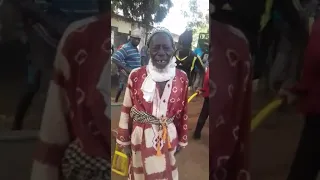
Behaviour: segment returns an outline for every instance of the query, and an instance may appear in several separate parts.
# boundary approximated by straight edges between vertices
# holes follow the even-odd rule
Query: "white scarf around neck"
[[[147,76],[144,81],[142,85],[141,89],[143,93],[143,97],[146,102],[152,102],[155,95],[156,89],[156,83],[159,82],[163,82],[168,81],[174,78],[176,74],[176,58],[174,57],[172,57],[169,63],[164,69],[160,70],[155,67],[152,63],[152,60],[149,61],[149,63],[146,68],[147,72]]]

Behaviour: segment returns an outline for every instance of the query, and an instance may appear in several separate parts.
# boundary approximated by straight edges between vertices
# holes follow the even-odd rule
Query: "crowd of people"
[[[115,97],[115,103],[118,103],[119,98],[123,90],[126,86],[127,78],[130,72],[134,69],[143,66],[148,65],[150,58],[147,45],[143,46],[139,53],[138,46],[140,43],[141,37],[141,33],[138,28],[132,31],[128,40],[125,44],[121,44],[116,50],[113,50],[112,61],[118,69],[119,87]],[[179,38],[178,47],[173,47],[176,49],[173,55],[176,59],[177,63],[176,62],[177,68],[182,70],[188,75],[188,79],[190,79],[189,86],[191,86],[195,89],[201,86],[205,71],[205,69],[208,65],[208,41],[206,46],[197,48],[192,52],[192,31],[187,30],[181,34]]]

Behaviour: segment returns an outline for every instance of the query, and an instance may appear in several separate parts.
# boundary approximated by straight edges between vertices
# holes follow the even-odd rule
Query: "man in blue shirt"
[[[128,73],[133,69],[137,68],[141,66],[141,57],[137,47],[139,45],[141,37],[141,34],[139,29],[135,29],[137,30],[132,31],[129,42],[125,44],[117,51],[112,55],[112,60],[118,67],[118,68],[122,70],[119,75],[119,86],[120,84],[118,91],[116,95],[115,102],[118,102],[118,100],[127,82],[128,75],[126,74]],[[127,73],[123,73],[123,70],[127,71],[125,72]]]

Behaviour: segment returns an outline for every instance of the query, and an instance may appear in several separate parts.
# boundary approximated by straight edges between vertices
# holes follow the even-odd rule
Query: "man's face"
[[[133,46],[137,47],[140,43],[140,38],[131,37],[131,42]]]
[[[167,34],[163,33],[158,33],[154,35],[151,40],[149,50],[151,58],[151,60],[154,66],[159,69],[163,69],[167,66],[174,51],[173,45],[171,40],[169,36]]]

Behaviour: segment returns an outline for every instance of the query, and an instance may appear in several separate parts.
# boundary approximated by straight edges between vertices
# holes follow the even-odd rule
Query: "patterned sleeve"
[[[57,53],[54,65],[54,76],[51,82],[48,90],[47,97],[41,123],[39,139],[37,145],[32,169],[31,176],[31,180],[58,180],[61,178],[59,169],[64,152],[68,144],[70,139],[69,135],[66,121],[67,103],[66,95],[64,89],[64,83],[67,76],[68,69],[67,71],[66,67],[68,67],[66,58],[62,52],[66,44],[64,41],[63,37],[57,49]]]
[[[62,37],[57,48],[57,52],[54,63],[54,70],[53,79],[50,83],[45,104],[39,136],[39,140],[37,144],[35,155],[31,172],[31,180],[62,180],[60,169],[61,163],[65,150],[71,139],[70,134],[68,121],[68,108],[69,102],[66,95],[65,88],[65,83],[70,77],[70,65],[65,55],[69,50],[70,46],[74,45],[72,39],[69,35],[79,28],[91,22],[95,21],[95,17],[82,20],[73,23],[67,28]]]
[[[125,93],[122,107],[120,117],[119,125],[118,129],[118,133],[116,141],[119,147],[122,148],[126,147],[130,145],[130,140],[131,130],[132,122],[131,124],[132,119],[130,117],[130,111],[133,105],[132,102],[131,94],[132,82],[131,78],[132,72],[129,76],[127,85]]]
[[[188,79],[185,83],[184,87],[185,89],[184,100],[182,106],[183,104],[183,109],[181,113],[180,119],[179,119],[178,132],[179,145],[182,147],[186,147],[188,144],[188,82],[189,84]]]
[[[320,57],[319,54],[318,45],[320,38],[320,21],[318,20],[317,19],[314,26],[310,36],[308,44],[305,50],[303,65],[303,69],[301,77],[298,83],[292,88],[290,90],[298,95],[305,95],[309,92],[306,92],[311,89],[318,80],[317,79],[319,72],[318,67],[319,69],[319,61],[318,61]]]
[[[214,55],[211,59],[212,60],[209,65],[211,70],[209,75],[210,79],[210,111],[209,115],[210,119],[210,148],[215,150],[210,152],[210,176],[216,176],[227,168],[231,168],[233,173],[237,171],[239,166],[243,171],[247,169],[247,161],[246,157],[248,150],[248,139],[250,131],[250,119],[251,115],[250,111],[251,105],[251,67],[248,43],[238,38],[243,36],[243,34],[229,27],[216,22],[214,22],[211,26],[217,28],[211,34],[211,41],[212,45],[210,53]],[[227,30],[231,31],[226,34],[233,38],[230,38],[227,42],[224,37],[220,35]],[[237,178],[229,178],[233,179]]]

